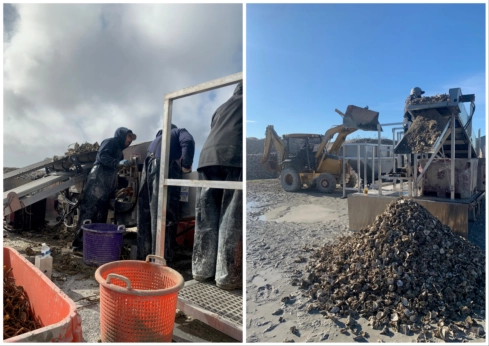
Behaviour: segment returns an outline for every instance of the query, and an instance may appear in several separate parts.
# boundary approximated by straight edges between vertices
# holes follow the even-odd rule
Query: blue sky
[[[266,126],[272,124],[279,135],[287,133],[323,133],[333,125],[341,124],[341,118],[335,111],[335,107],[344,112],[349,104],[365,107],[380,112],[380,123],[402,122],[404,102],[412,87],[419,86],[426,92],[424,96],[447,93],[450,88],[461,87],[463,94],[476,94],[476,109],[473,126],[476,132],[480,127],[482,136],[486,131],[486,89],[485,4],[321,4],[315,5],[279,4],[275,5],[249,4],[247,8],[246,67],[247,137],[263,138]],[[375,137],[377,133],[357,131],[349,137]],[[383,137],[393,138],[391,130],[386,127]]]

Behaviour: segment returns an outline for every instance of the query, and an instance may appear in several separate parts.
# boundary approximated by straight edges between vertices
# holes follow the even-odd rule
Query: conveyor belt
[[[14,178],[33,171],[39,170],[46,167],[50,166],[54,163],[52,159],[46,159],[46,160],[27,166],[4,174],[3,178],[4,180]],[[64,160],[58,160],[61,162]]]
[[[3,193],[3,199],[5,204],[7,201],[7,195],[11,192],[15,192],[19,198],[21,198],[31,193],[39,190],[54,184],[68,180],[70,177],[75,175],[73,171],[73,174],[69,175],[64,175],[56,176],[58,175],[49,176],[35,180],[10,190]]]
[[[3,196],[4,210],[4,216],[19,209],[14,207],[5,208],[11,204],[8,197],[9,193],[14,193],[22,204],[22,208],[26,207],[61,191],[73,185],[85,180],[87,176],[86,172],[78,174],[74,172],[58,175],[53,175],[41,178],[15,188],[5,192]]]
[[[474,95],[462,95],[461,90],[457,88],[449,89],[449,97],[448,101],[433,103],[410,104],[407,109],[413,116],[417,116],[428,110],[436,110],[448,124],[441,124],[444,129],[432,147],[424,153],[428,153],[437,154],[441,148],[446,157],[451,157],[451,144],[452,136],[455,136],[455,158],[467,158],[471,149],[471,157],[478,157],[474,147],[475,143],[473,139],[471,143],[472,131],[471,120],[475,107],[473,103]],[[410,131],[407,131],[404,137],[396,146],[394,150],[394,154],[411,154],[415,152],[406,147]],[[451,131],[451,114],[455,114],[455,131],[446,136],[447,132]],[[465,109],[464,102],[471,102],[469,115]]]
[[[48,167],[52,170],[57,171],[66,171],[73,163],[68,159],[71,157],[77,158],[81,164],[93,163],[96,158],[97,151],[93,151],[91,152],[85,152],[76,154],[69,156],[65,156],[55,161],[52,159],[47,159],[31,165],[12,171],[8,173],[4,174],[3,180],[15,178],[28,173]]]

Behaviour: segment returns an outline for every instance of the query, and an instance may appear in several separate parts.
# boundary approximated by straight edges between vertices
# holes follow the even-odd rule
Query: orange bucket
[[[184,279],[178,272],[166,266],[165,260],[158,256],[148,255],[145,261],[130,260],[110,262],[99,267],[94,275],[100,286],[100,316],[101,342],[172,342],[172,337],[178,296],[178,292],[184,285]],[[163,265],[149,262],[150,257],[162,261]]]

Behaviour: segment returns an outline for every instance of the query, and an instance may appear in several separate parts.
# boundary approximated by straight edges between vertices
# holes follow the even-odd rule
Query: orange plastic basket
[[[184,285],[184,279],[178,272],[166,266],[164,259],[150,254],[145,261],[137,261],[131,260],[111,262],[100,266],[94,275],[100,286],[100,328],[102,342],[172,342],[172,337],[178,296],[178,292]],[[150,257],[163,261],[163,265],[149,262]]]

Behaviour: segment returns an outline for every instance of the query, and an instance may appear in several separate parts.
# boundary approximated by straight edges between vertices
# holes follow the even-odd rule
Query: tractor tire
[[[292,192],[299,191],[302,187],[302,186],[299,174],[295,168],[291,167],[287,167],[281,172],[280,179],[281,184],[284,190],[288,192]]]
[[[316,187],[319,192],[326,193],[328,194],[333,192],[335,190],[336,186],[336,180],[334,176],[328,173],[322,173],[316,180]]]
[[[358,179],[358,174],[352,169],[351,168],[350,178],[347,184],[346,183],[346,187],[351,188],[357,187]]]

